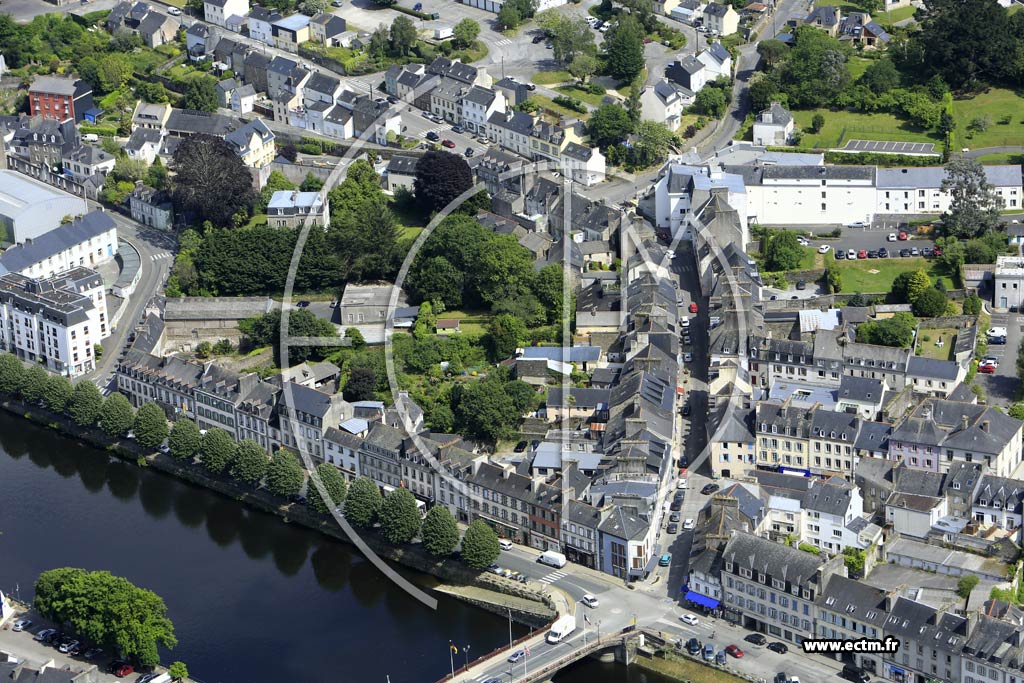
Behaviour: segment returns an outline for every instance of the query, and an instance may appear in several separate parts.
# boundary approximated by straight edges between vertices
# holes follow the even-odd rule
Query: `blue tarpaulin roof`
[[[693,591],[688,591],[685,596],[685,599],[696,604],[703,606],[710,609],[715,609],[720,605],[719,601],[702,595]]]

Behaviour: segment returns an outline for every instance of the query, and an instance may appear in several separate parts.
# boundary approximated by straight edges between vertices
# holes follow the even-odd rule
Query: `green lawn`
[[[577,118],[581,120],[586,120],[591,115],[588,113],[581,113],[557,104],[550,98],[534,93],[528,99],[535,102],[538,106],[553,113],[571,118]]]
[[[920,340],[918,347],[921,356],[941,360],[950,360],[954,349],[957,330],[953,328],[939,328],[937,329],[924,329],[920,330]],[[936,344],[940,339],[943,343],[943,346],[939,348]]]
[[[556,88],[557,91],[566,95],[590,104],[596,107],[601,105],[604,95],[595,94],[575,86],[561,86]]]
[[[993,165],[1004,164],[1024,164],[1024,155],[1016,153],[1000,153],[986,155],[976,158],[980,163]]]
[[[488,55],[489,51],[485,43],[479,40],[474,42],[472,47],[462,50],[457,51],[452,54],[452,58],[457,58],[465,63],[470,63],[482,60]]]
[[[549,85],[574,81],[575,79],[566,71],[554,70],[556,71],[543,71],[535,73],[530,80],[539,85]]]
[[[948,289],[953,287],[949,277],[938,269],[936,262],[922,258],[900,258],[859,260],[844,260],[834,261],[833,265],[840,273],[843,293],[885,293],[891,290],[893,281],[899,274],[924,268],[934,282],[941,277]]]
[[[469,311],[454,310],[450,311],[444,311],[436,316],[440,319],[455,319],[460,320],[460,328],[462,333],[479,334],[486,332],[486,326],[490,321],[491,317],[489,313],[485,311]]]
[[[916,9],[914,6],[900,8],[886,12],[881,12],[874,16],[875,20],[883,24],[894,24],[914,16]]]
[[[885,113],[866,114],[846,111],[833,111],[826,109],[794,111],[796,123],[804,132],[801,142],[801,147],[834,148],[842,148],[848,140],[859,139],[890,141],[929,142],[937,144],[941,142],[936,134],[915,127],[891,114]],[[820,112],[824,117],[825,123],[821,131],[814,133],[809,132],[813,116]]]
[[[862,57],[852,56],[848,62],[849,70],[854,81],[858,79],[874,61],[874,60]]]
[[[954,101],[954,113],[957,123],[956,136],[961,145],[973,149],[991,147],[1024,145],[1024,99],[1011,90],[1000,88],[992,88],[985,92],[973,97]],[[976,117],[988,115],[990,123],[984,132],[967,130],[969,126]],[[1000,123],[1005,117],[1009,117],[1009,123]]]

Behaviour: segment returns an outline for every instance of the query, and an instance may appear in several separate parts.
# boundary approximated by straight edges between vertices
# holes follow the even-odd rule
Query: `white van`
[[[564,615],[556,620],[551,629],[547,635],[547,642],[552,644],[560,642],[562,640],[576,629],[576,620],[574,615]]]
[[[499,545],[502,551],[507,551],[512,550],[513,544],[510,540],[506,539],[499,539]]]
[[[537,562],[557,568],[562,568],[567,564],[567,560],[564,554],[553,551],[544,551],[538,558]]]
[[[93,133],[82,134],[82,140],[86,142],[99,142],[99,136]]]

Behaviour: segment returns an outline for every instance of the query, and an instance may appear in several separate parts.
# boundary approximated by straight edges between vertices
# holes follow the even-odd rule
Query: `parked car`
[[[545,40],[545,36],[542,34],[540,34],[533,37],[532,42],[533,44],[537,44],[542,42]]]
[[[678,512],[675,512],[671,513],[669,521],[672,522],[679,522],[681,519],[681,513],[677,511]]]
[[[585,594],[581,599],[581,603],[585,605],[590,608],[596,608],[599,606],[599,602],[598,598],[591,594]]]
[[[744,639],[744,641],[760,647],[761,646],[765,646],[767,643],[767,638],[763,634],[759,633],[752,633],[747,635]]]
[[[858,255],[856,250],[850,249],[847,252],[847,258],[848,260],[852,260],[856,259]]]
[[[709,483],[702,488],[700,492],[704,495],[710,495],[718,491],[720,487],[716,484],[712,483]]]
[[[172,6],[168,8],[168,14],[172,16],[180,16],[182,13],[181,9]]]
[[[859,250],[857,253],[857,258],[860,259],[865,259],[869,256],[868,255],[866,250]]]
[[[40,631],[35,635],[34,640],[42,642],[49,642],[47,639],[57,634],[57,630],[52,628],[48,628]]]
[[[883,247],[878,250],[878,257],[881,258],[887,258],[889,257],[889,253],[887,249]]]
[[[805,290],[806,288],[806,281],[801,279],[797,282],[796,287],[797,290]]]
[[[744,654],[741,648],[734,644],[730,644],[724,649],[727,654],[736,658],[743,658]]]
[[[431,112],[427,111],[423,111],[422,113],[421,111],[421,116],[429,120],[433,120],[433,115]]]
[[[103,654],[103,649],[98,647],[88,648],[83,654],[83,657],[88,660],[91,660],[96,658]]]
[[[889,233],[887,237],[887,241],[890,242],[896,242],[897,240],[897,234],[895,233]]]
[[[866,223],[862,221],[856,221],[848,224],[846,227],[853,228],[863,228],[868,227]]]
[[[841,249],[837,249],[834,254],[834,258],[837,260],[843,260],[846,258],[846,254],[845,250]]]
[[[110,672],[111,673],[120,678],[124,678],[134,672],[134,667],[129,663],[122,660],[116,660],[111,663]]]
[[[670,510],[674,512],[681,511],[682,504],[682,500],[674,500],[670,505]]]
[[[451,149],[456,147],[455,143],[451,140],[450,139],[446,139],[441,142],[441,144],[443,147]]]
[[[425,138],[430,141],[436,141],[440,140],[439,134],[433,131],[426,132]]]
[[[473,157],[475,153],[474,149],[471,147],[467,147],[464,154],[468,158]]]
[[[905,258],[910,256],[910,250],[905,248],[899,251],[900,257],[904,257]]]
[[[818,248],[817,252],[821,254],[825,254],[827,253],[831,250],[831,246],[829,245],[822,245]]]
[[[689,363],[693,361],[693,354],[690,352],[685,352],[684,355],[684,361],[685,363]]]
[[[994,374],[998,366],[994,363],[989,363],[983,362],[978,365],[978,372],[985,374]]]
[[[874,259],[879,258],[879,252],[876,250],[869,250],[867,254],[868,258],[870,259]]]
[[[686,649],[689,654],[694,655],[698,654],[702,648],[702,645],[698,639],[694,637],[688,640],[686,645]],[[696,617],[693,617],[695,621],[696,621]]]
[[[659,560],[659,566],[666,567],[670,566],[671,562],[671,554],[666,553],[661,556]]]
[[[699,309],[698,305],[695,302],[690,304],[688,309],[689,313],[694,314],[698,313]]]
[[[525,451],[528,445],[526,441],[523,440],[518,442],[514,448],[514,452],[520,453]]]
[[[693,530],[695,527],[695,521],[691,518],[687,518],[683,523],[683,530]]]
[[[857,667],[846,663],[841,671],[840,676],[854,683],[870,683],[870,678],[867,674]]]
[[[666,528],[666,532],[671,535],[677,534],[679,530],[678,524],[674,523],[669,523]]]
[[[413,11],[422,11],[423,6],[421,2],[416,2],[413,7]]]
[[[898,240],[901,241],[905,241],[909,239],[909,235],[904,231],[900,231],[898,234]]]
[[[12,631],[16,632],[20,632],[25,630],[31,626],[33,622],[28,619],[19,619],[13,623],[12,627]]]
[[[925,248],[921,248],[921,256],[928,258],[934,257],[935,254],[933,249],[928,247],[923,247]]]
[[[919,248],[915,247],[914,246],[911,250],[911,255],[914,256],[919,256],[920,252]]]
[[[683,343],[686,345],[691,345],[692,341],[692,337],[688,335],[684,335],[683,338]]]
[[[684,614],[680,616],[680,620],[684,623],[695,626],[699,624],[699,619],[695,615],[689,614]]]
[[[768,649],[779,654],[786,654],[788,651],[788,647],[783,643],[777,641],[770,643],[767,647]]]
[[[689,417],[691,413],[691,407],[688,403],[683,406],[682,411],[682,416],[685,417]]]
[[[465,128],[458,124],[454,124],[451,128],[452,133],[461,134],[465,132]]]

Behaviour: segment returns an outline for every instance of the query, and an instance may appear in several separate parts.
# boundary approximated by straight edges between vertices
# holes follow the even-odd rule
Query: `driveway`
[[[1003,345],[989,345],[987,354],[998,359],[998,366],[994,374],[977,373],[976,380],[984,390],[987,404],[1001,407],[1005,410],[1016,398],[1020,389],[1020,382],[1016,374],[1016,364],[1018,351],[1022,336],[1020,313],[991,313],[991,327],[1007,327],[1007,343]]]

